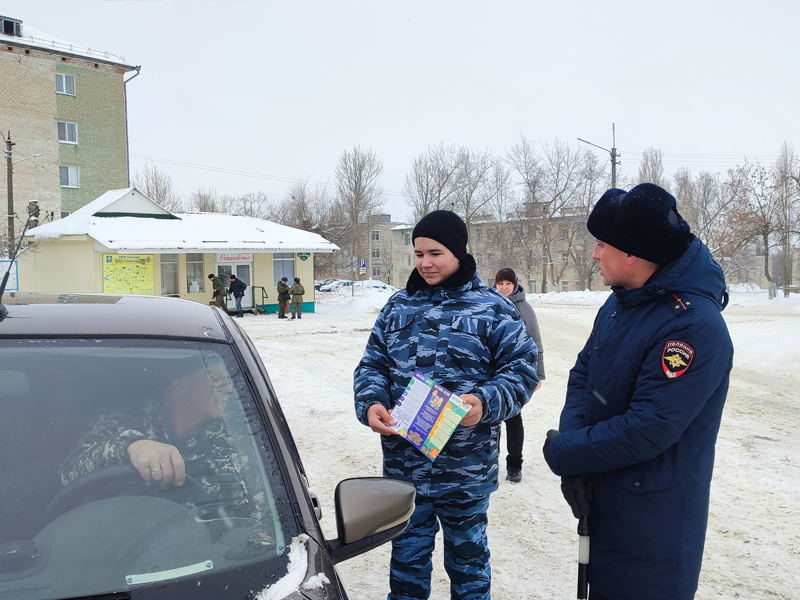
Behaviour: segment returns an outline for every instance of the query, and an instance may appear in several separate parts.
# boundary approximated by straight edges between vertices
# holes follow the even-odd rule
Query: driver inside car
[[[222,418],[226,400],[234,390],[221,361],[203,361],[193,358],[169,362],[169,372],[176,374],[159,398],[144,401],[141,405],[101,416],[89,425],[60,468],[61,483],[65,486],[82,476],[100,468],[129,463],[136,468],[143,480],[162,489],[183,487],[187,474],[201,484],[211,498],[223,504],[230,516],[247,517],[256,510],[248,495],[242,474],[243,458],[237,454],[230,431]],[[188,494],[183,504],[193,508],[197,500]]]

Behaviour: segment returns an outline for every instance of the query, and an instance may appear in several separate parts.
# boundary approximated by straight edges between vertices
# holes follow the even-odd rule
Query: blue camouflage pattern
[[[489,598],[491,578],[490,557],[486,535],[489,495],[455,492],[443,498],[416,497],[416,507],[407,530],[393,541],[390,581],[390,600],[425,599],[429,597],[432,568],[432,554],[440,521],[443,528],[444,552],[444,564],[451,583],[451,598],[455,600],[477,600]]]
[[[436,460],[432,462],[401,436],[381,436],[385,476],[415,483],[419,496],[439,496],[457,490],[486,495],[498,487],[498,444],[500,423],[520,412],[538,383],[536,368],[537,349],[514,305],[503,296],[482,283],[476,273],[459,288],[421,286],[413,293],[403,289],[392,296],[379,314],[362,358],[354,374],[355,410],[358,419],[367,426],[367,411],[372,404],[381,403],[388,410],[393,409],[416,369],[455,394],[473,393],[483,401],[483,416],[478,424],[468,427],[458,427]]]

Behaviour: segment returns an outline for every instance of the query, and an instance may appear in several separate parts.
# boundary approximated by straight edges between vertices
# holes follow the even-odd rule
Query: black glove
[[[551,429],[547,432],[545,441],[543,447],[543,452],[545,460],[548,461],[550,452],[550,445],[553,439],[559,435],[560,435],[560,431]]]
[[[592,498],[592,485],[590,475],[582,475],[573,477],[562,477],[561,489],[564,497],[571,508],[575,518],[579,518],[583,515],[589,515]]]

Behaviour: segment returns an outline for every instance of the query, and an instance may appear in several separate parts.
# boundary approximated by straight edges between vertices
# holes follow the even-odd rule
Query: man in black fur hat
[[[588,575],[591,600],[691,600],[697,588],[706,531],[715,443],[729,382],[734,347],[720,313],[726,304],[724,276],[705,245],[693,235],[678,211],[674,197],[656,185],[645,183],[630,190],[610,189],[598,200],[586,226],[597,239],[594,255],[603,281],[614,292],[599,311],[590,337],[570,373],[566,402],[558,430],[549,430],[544,448],[545,459],[555,474],[562,476],[562,491],[576,518],[588,515],[591,529],[591,546]]]

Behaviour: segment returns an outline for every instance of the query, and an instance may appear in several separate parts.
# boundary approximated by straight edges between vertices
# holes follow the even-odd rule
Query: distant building
[[[18,290],[25,292],[91,293],[117,293],[173,296],[204,303],[211,301],[211,287],[207,275],[214,272],[228,287],[232,273],[249,286],[242,306],[263,308],[268,312],[278,312],[276,284],[284,275],[290,281],[299,276],[306,291],[303,302],[303,312],[313,312],[315,304],[314,263],[316,254],[337,252],[338,247],[317,234],[250,217],[213,213],[170,213],[134,188],[109,191],[64,219],[44,224],[28,232],[25,241],[35,243],[18,258]],[[232,298],[228,300],[229,309],[235,306]]]
[[[125,74],[138,68],[125,63],[124,58],[72,45],[26,26],[18,19],[0,16],[0,131],[14,142],[11,159],[20,162],[13,167],[13,196],[15,213],[23,216],[29,200],[38,200],[40,210],[57,218],[75,211],[109,190],[123,188],[129,184],[126,120]],[[8,202],[6,169],[4,160],[0,169],[0,191],[4,212]],[[0,138],[0,148],[6,149],[5,141]],[[41,157],[20,160],[39,153]],[[16,232],[20,231],[21,221],[17,221]]]

